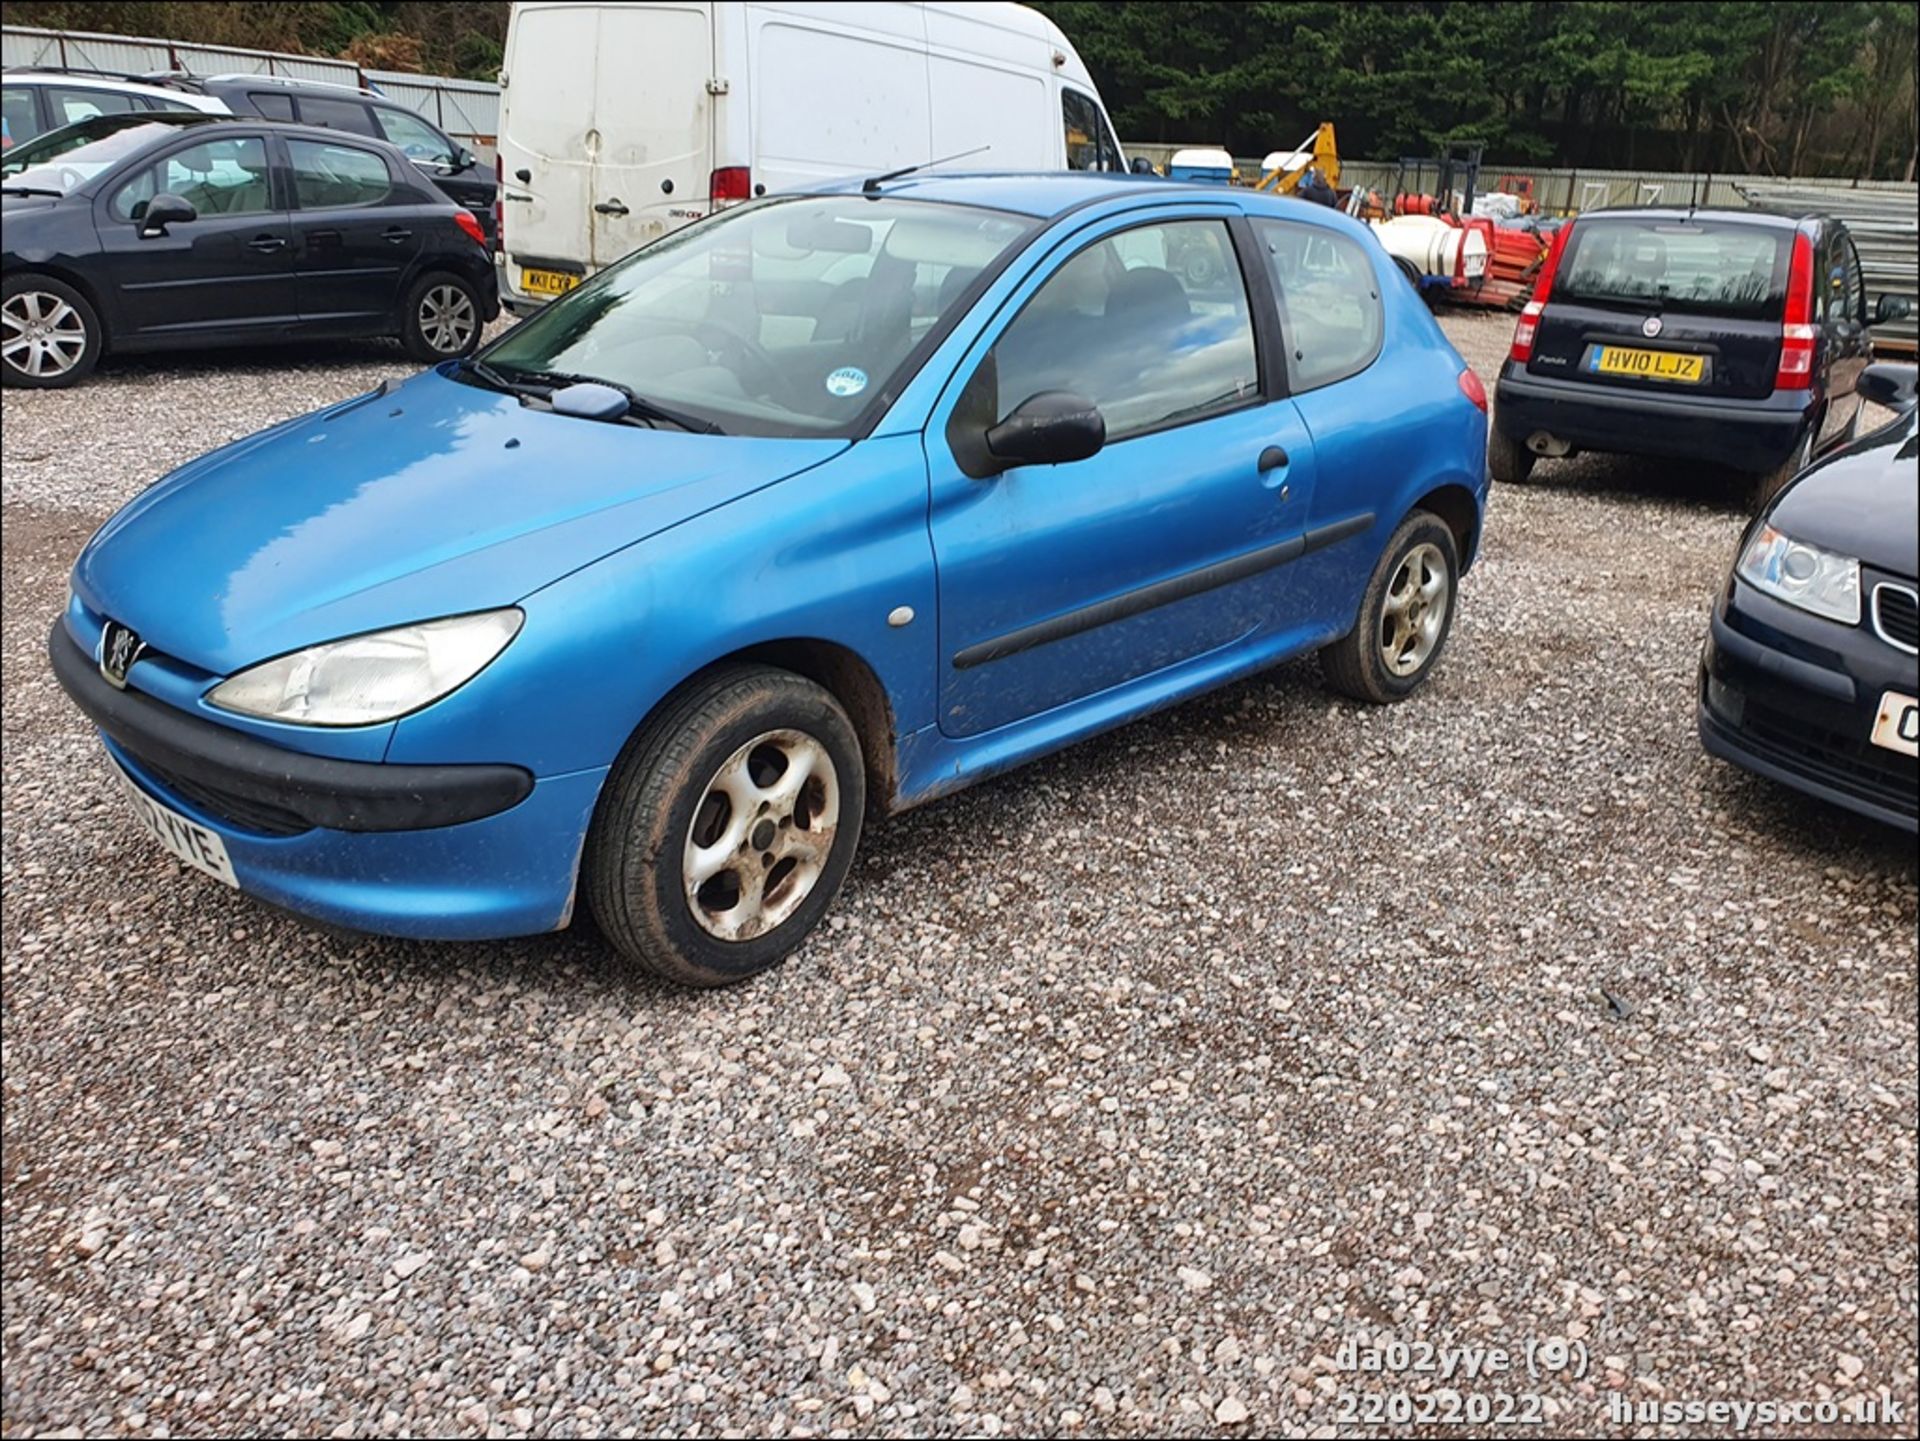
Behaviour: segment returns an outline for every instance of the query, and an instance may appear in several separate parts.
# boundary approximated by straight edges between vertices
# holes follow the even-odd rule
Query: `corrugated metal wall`
[[[392,99],[427,116],[450,135],[489,155],[498,131],[499,93],[497,85],[464,79],[381,71],[363,71],[351,62],[326,58],[196,45],[149,38],[0,26],[0,59],[9,70],[39,67],[136,74],[177,69],[191,74],[260,73],[345,85],[371,84]]]

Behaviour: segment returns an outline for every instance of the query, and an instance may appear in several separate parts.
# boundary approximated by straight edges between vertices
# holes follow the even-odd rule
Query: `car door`
[[[220,127],[218,134],[178,144],[149,163],[103,187],[94,214],[110,289],[111,330],[116,344],[161,342],[171,337],[228,338],[255,331],[273,331],[297,322],[284,178],[276,174],[266,135]],[[176,195],[194,207],[196,218],[157,230],[143,223],[149,202],[161,192]]]
[[[1313,446],[1293,406],[1279,395],[1264,275],[1243,265],[1252,238],[1230,207],[1184,206],[1078,237],[1058,249],[1026,280],[971,350],[929,425],[930,521],[939,587],[940,729],[950,736],[974,736],[1242,641],[1275,624],[1281,572],[1297,550],[1314,472]],[[1016,466],[976,479],[956,452],[976,456],[980,433],[1037,393],[1074,391],[1100,407],[1108,438],[1097,455],[1069,464]]]
[[[401,285],[424,242],[425,219],[420,205],[409,203],[417,193],[414,176],[395,176],[389,156],[348,136],[326,140],[289,135],[278,137],[285,148],[293,202],[291,218],[298,309],[304,325],[335,333],[385,333],[391,330]]]
[[[418,115],[392,106],[376,105],[371,108],[385,138],[442,191],[473,213],[491,242],[494,225],[493,205],[496,187],[492,175],[470,161],[462,148]]]

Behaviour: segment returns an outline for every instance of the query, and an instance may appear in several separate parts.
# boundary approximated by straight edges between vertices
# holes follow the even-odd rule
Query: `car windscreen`
[[[507,334],[483,356],[489,368],[517,379],[545,374],[605,381],[738,435],[847,435],[874,400],[897,394],[915,346],[952,313],[973,280],[1037,225],[1031,218],[973,207],[860,196],[774,198],[736,207],[637,251]]]
[[[176,125],[148,120],[72,146],[62,145],[49,153],[24,156],[25,164],[16,171],[11,156],[7,165],[6,184],[17,187],[68,194],[134,152],[144,148],[159,137],[176,133]],[[35,139],[31,147],[51,146],[81,126],[71,126]]]
[[[1575,225],[1557,273],[1552,299],[1592,303],[1667,308],[1758,320],[1780,318],[1792,232],[1784,228],[1715,221],[1682,222],[1587,217]]]

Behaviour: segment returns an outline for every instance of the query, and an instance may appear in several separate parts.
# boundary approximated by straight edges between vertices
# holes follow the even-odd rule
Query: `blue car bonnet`
[[[92,610],[132,626],[153,648],[220,675],[304,645],[392,625],[512,603],[563,575],[704,511],[809,468],[848,448],[845,440],[710,436],[565,417],[429,372],[392,391],[362,397],[238,443],[177,470],[122,510],[91,541],[74,567],[75,592]]]

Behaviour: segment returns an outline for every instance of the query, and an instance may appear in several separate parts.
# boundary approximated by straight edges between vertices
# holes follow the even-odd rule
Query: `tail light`
[[[1814,267],[1811,240],[1805,233],[1796,233],[1791,258],[1779,360],[1774,385],[1776,389],[1805,390],[1811,387],[1814,348],[1817,331],[1812,322]]]
[[[1570,221],[1555,234],[1539,272],[1533,296],[1523,308],[1516,326],[1510,351],[1510,359],[1521,364],[1529,363],[1533,351],[1540,319],[1553,286],[1558,266],[1574,226]]]
[[[715,169],[711,172],[709,186],[710,200],[714,205],[729,204],[749,199],[751,194],[751,175],[749,166],[733,166]]]
[[[454,219],[459,228],[484,249],[488,243],[484,231],[477,218],[468,209],[462,208],[454,214]]]
[[[502,156],[496,152],[496,196],[494,207],[495,234],[500,244],[504,247],[504,166]]]
[[[1483,383],[1476,373],[1469,367],[1462,370],[1456,379],[1460,390],[1483,414],[1488,413],[1488,397]]]

